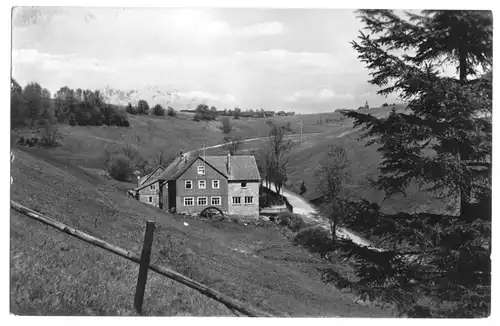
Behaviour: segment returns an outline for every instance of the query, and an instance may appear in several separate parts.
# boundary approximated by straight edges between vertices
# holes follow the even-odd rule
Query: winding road
[[[311,227],[316,226],[320,226],[330,231],[329,223],[319,215],[317,209],[310,204],[308,200],[293,192],[286,189],[282,188],[282,194],[293,207],[293,213],[301,215],[312,224]],[[338,227],[336,233],[338,237],[349,239],[358,245],[368,247],[377,251],[383,251],[383,249],[375,247],[370,241],[342,227]],[[192,150],[186,153],[189,157],[199,151],[209,149],[219,148],[227,144],[224,143]],[[357,128],[334,136],[332,135],[326,137],[333,139],[340,138],[357,131]],[[260,137],[258,138],[254,138],[243,140],[240,143],[245,143],[267,139],[269,137]],[[274,192],[274,186],[271,182],[269,185],[263,185]],[[311,133],[309,134],[302,134],[304,136],[318,135],[322,133]],[[300,135],[291,135],[286,138],[300,137]]]

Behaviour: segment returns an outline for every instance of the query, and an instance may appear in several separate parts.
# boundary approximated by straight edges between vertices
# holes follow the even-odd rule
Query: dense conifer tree
[[[373,182],[375,186],[385,191],[388,196],[405,192],[409,185],[418,184],[420,188],[442,198],[454,198],[460,202],[459,214],[401,213],[393,215],[383,214],[378,206],[365,201],[352,207],[346,225],[380,241],[385,250],[377,251],[359,247],[348,241],[343,244],[348,256],[356,258],[359,281],[352,286],[362,296],[395,304],[400,312],[412,316],[485,316],[489,314],[491,293],[490,265],[491,239],[491,177],[492,45],[492,13],[484,11],[423,11],[417,14],[408,13],[403,17],[389,10],[362,10],[359,16],[367,28],[352,45],[371,73],[370,83],[380,87],[379,94],[386,95],[396,92],[407,105],[405,112],[391,111],[387,117],[379,118],[357,111],[351,111],[344,113],[355,120],[355,126],[362,126],[369,145],[377,145],[382,155],[379,178]],[[457,67],[457,77],[442,74],[445,66]]]

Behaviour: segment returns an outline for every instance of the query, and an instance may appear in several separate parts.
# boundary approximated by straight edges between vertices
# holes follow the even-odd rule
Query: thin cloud
[[[322,89],[318,91],[310,90],[300,90],[295,92],[290,96],[284,99],[287,102],[294,103],[305,102],[314,103],[321,102],[325,102],[335,100],[353,100],[354,98],[353,94],[343,93],[337,93],[330,89]]]
[[[244,36],[258,36],[273,35],[277,35],[282,33],[284,29],[284,25],[282,23],[275,21],[271,22],[265,22],[245,27],[239,32],[236,34],[240,34]]]
[[[351,11],[333,10],[304,15],[299,11],[241,9],[237,10],[198,9],[102,8],[59,8],[53,11],[48,8],[21,9],[14,10],[13,41],[13,76],[21,85],[35,80],[53,92],[64,86],[100,89],[106,85],[118,89],[144,89],[149,84],[162,89],[175,88],[188,97],[195,97],[201,101],[226,103],[227,107],[256,108],[279,108],[283,106],[305,111],[359,105],[369,100],[370,104],[384,101],[376,93],[376,88],[368,84],[368,72],[348,43],[356,37],[359,26]],[[371,93],[366,99],[358,94]]]

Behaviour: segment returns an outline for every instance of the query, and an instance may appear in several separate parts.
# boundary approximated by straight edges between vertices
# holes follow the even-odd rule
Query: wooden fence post
[[[147,221],[145,234],[138,276],[135,296],[134,303],[135,308],[138,313],[142,313],[142,307],[145,289],[150,260],[151,250],[153,240],[153,236],[155,227],[155,223],[151,221]]]

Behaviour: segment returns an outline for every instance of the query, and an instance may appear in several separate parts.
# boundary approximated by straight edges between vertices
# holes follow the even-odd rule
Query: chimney
[[[137,175],[137,187],[141,186],[140,185],[140,179],[141,179],[140,175]]]
[[[227,165],[226,163],[227,171],[228,175],[231,175],[231,155],[229,152],[227,155]]]

